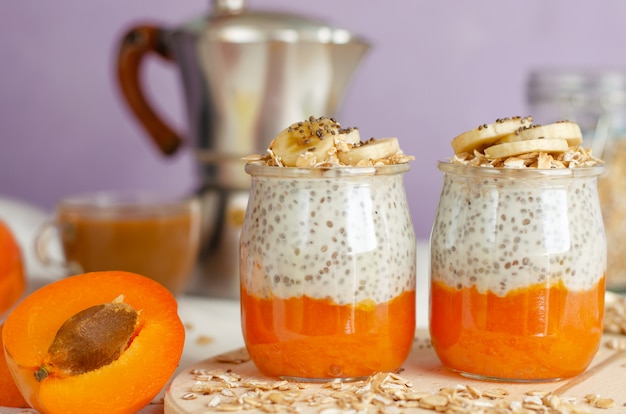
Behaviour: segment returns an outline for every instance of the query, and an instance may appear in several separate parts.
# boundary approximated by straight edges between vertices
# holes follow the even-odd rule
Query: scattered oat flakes
[[[609,398],[603,398],[596,394],[589,394],[585,396],[585,398],[590,406],[598,408],[606,409],[614,407],[615,403],[613,399]]]
[[[491,388],[487,390],[479,390],[475,386],[459,384],[442,388],[437,392],[426,392],[415,389],[410,381],[396,373],[378,373],[365,380],[353,382],[330,381],[318,387],[312,387],[308,384],[284,381],[259,380],[250,378],[246,379],[230,371],[218,370],[197,370],[191,373],[201,379],[182,398],[206,398],[205,405],[219,411],[244,411],[254,409],[264,412],[298,413],[301,405],[317,408],[319,414],[351,413],[385,413],[408,412],[416,408],[452,414],[516,414],[520,413],[569,414],[590,413],[589,408],[609,408],[614,406],[614,401],[595,394],[588,394],[581,401],[587,405],[577,404],[576,399],[560,397],[550,392],[528,390],[522,401],[512,401],[509,392],[503,388]]]
[[[469,385],[468,384],[466,388],[467,390],[471,396],[472,397],[478,399],[482,397],[482,395],[481,391]]]
[[[507,396],[510,393],[506,390],[501,388],[495,388],[497,389],[488,390],[483,392],[482,395],[485,397],[492,399],[501,399]]]
[[[197,398],[196,394],[192,393],[193,392],[189,392],[181,396],[181,399],[184,400],[193,400]]]
[[[622,351],[626,350],[626,339],[609,338],[605,343],[605,346],[610,349],[613,350]]]
[[[239,349],[222,354],[216,356],[215,359],[218,362],[224,363],[241,364],[246,362],[250,360],[250,356],[245,348],[239,348]]]
[[[201,345],[206,345],[214,342],[214,338],[206,335],[199,335],[196,339],[196,344]]]

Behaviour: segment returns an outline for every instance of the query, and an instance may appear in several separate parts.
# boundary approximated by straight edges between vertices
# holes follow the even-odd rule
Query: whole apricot
[[[19,299],[25,290],[26,282],[24,271],[23,261],[20,248],[12,232],[4,222],[0,219],[0,321],[4,315]],[[3,353],[0,357],[0,406],[23,408],[28,407],[28,404],[22,396],[17,387],[9,371]],[[2,341],[0,336],[0,346],[2,348]],[[1,324],[0,329],[0,335],[3,327]]]
[[[26,408],[30,406],[23,397],[16,385],[12,377],[3,353],[0,353],[0,406],[5,407]],[[2,331],[4,325],[0,325],[0,348],[2,348]]]
[[[26,283],[23,261],[20,248],[13,234],[7,225],[0,220],[0,319],[19,299],[25,291]]]
[[[3,333],[5,356],[18,388],[31,406],[42,413],[88,413],[96,414],[135,413],[150,402],[167,383],[179,363],[184,343],[185,331],[177,312],[177,302],[170,292],[160,284],[144,276],[122,271],[104,271],[72,276],[52,283],[32,293],[14,308],[7,318]]]

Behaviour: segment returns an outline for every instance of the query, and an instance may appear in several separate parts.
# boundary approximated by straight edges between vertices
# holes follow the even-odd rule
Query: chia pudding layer
[[[606,266],[606,241],[598,201],[596,181],[603,167],[594,167],[544,170],[538,169],[510,169],[479,167],[440,162],[439,167],[444,174],[444,181],[431,236],[431,273],[433,281],[442,281],[450,287],[463,288],[475,286],[480,293],[490,291],[502,297],[513,290],[536,284],[555,284],[562,282],[568,290],[585,290],[591,288],[604,277]]]
[[[339,305],[352,304],[384,303],[406,291],[414,291],[416,270],[415,237],[403,184],[403,173],[409,170],[408,164],[368,167],[322,168],[279,168],[252,162],[245,169],[252,177],[252,186],[240,244],[242,284],[249,294],[263,298],[273,297],[286,298],[305,296],[317,299],[328,299]]]

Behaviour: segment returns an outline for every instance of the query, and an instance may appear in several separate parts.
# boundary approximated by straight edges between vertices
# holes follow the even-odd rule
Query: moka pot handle
[[[152,54],[157,56],[167,61],[173,61],[172,56],[167,46],[162,39],[162,29],[154,25],[145,24],[132,27],[123,37],[119,46],[117,61],[117,69],[118,83],[125,101],[136,118],[148,133],[151,138],[163,154],[168,155],[174,154],[183,142],[182,137],[169,125],[161,119],[147,99],[141,81],[140,69],[145,58]]]

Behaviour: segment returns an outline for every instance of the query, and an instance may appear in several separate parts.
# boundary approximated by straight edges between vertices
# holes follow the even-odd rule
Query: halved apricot
[[[22,394],[32,407],[43,413],[135,413],[151,401],[167,383],[179,363],[184,343],[184,327],[177,313],[177,302],[170,292],[160,284],[144,276],[122,271],[105,271],[72,276],[52,283],[34,292],[23,300],[8,316],[3,332],[4,350],[8,365]],[[131,318],[112,316],[117,310],[133,314]],[[109,350],[114,350],[116,355],[100,358]],[[126,306],[112,307],[108,304],[123,302]]]
[[[26,285],[26,280],[24,272],[24,267],[20,248],[13,234],[6,224],[0,220],[0,320],[3,314],[11,308],[18,300],[24,292]]]

